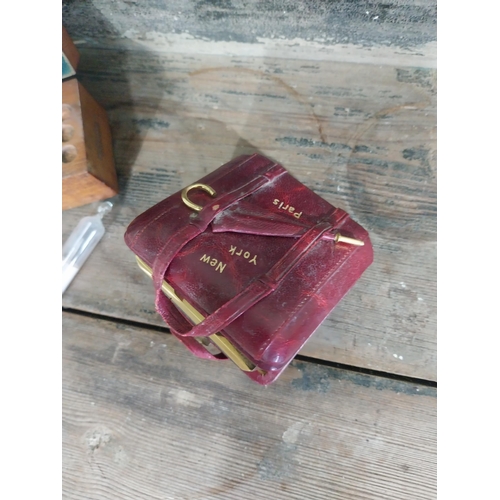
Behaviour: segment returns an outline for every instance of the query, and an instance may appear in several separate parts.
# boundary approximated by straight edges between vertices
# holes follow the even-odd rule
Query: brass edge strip
[[[217,347],[243,371],[252,371],[257,370],[265,375],[265,372],[259,369],[236,349],[230,341],[220,334],[216,333],[208,337]],[[164,280],[162,284],[162,291],[174,304],[179,309],[189,318],[194,325],[201,323],[205,319],[203,315],[184,299],[181,299],[177,296],[173,287]],[[152,270],[143,260],[136,256],[137,263],[140,269],[152,279]]]

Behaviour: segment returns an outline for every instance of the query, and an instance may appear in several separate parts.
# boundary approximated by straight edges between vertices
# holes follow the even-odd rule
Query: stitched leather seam
[[[273,335],[273,339],[269,340],[262,352],[263,355],[271,343],[274,339],[281,331],[293,318],[296,312],[303,308],[303,307],[312,297],[324,284],[341,266],[345,262],[348,257],[350,257],[357,248],[354,248],[352,251],[347,253],[337,264],[335,268],[330,270],[330,273],[327,273],[316,285],[302,300],[291,312],[276,329]],[[339,223],[334,229],[339,229],[340,225]],[[331,217],[335,211],[333,211],[330,216]],[[344,220],[345,218],[341,219]]]

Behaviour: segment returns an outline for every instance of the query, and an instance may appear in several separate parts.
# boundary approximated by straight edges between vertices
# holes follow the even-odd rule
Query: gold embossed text
[[[256,260],[258,255],[254,255],[250,260],[251,253],[235,246],[231,245],[229,252],[232,255],[241,256],[245,259],[249,261],[249,263],[254,263],[252,264],[257,265]]]
[[[200,258],[200,262],[201,261],[208,264],[212,267],[215,268],[215,271],[219,271],[221,273],[223,272],[226,266],[226,264],[224,264],[216,259],[210,257],[205,254]]]
[[[295,208],[283,202],[278,199],[274,199],[273,204],[277,206],[278,206],[278,208],[292,214],[298,219],[302,216],[302,212],[297,212]]]

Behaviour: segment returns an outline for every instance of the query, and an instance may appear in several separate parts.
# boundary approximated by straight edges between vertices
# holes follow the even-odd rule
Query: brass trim
[[[188,207],[197,212],[201,211],[203,207],[196,204],[189,200],[188,196],[188,192],[193,189],[200,189],[208,193],[212,197],[216,196],[215,190],[209,186],[201,183],[196,183],[186,187],[182,190],[181,195],[182,200]]]
[[[342,242],[353,245],[358,246],[364,246],[364,242],[363,241],[348,237],[344,236],[339,233],[338,232],[335,236],[335,242]]]
[[[259,369],[240,352],[238,351],[230,341],[219,333],[215,333],[208,337],[217,347],[243,371],[249,372],[256,370],[264,374],[266,373]],[[200,312],[184,299],[180,299],[175,292],[172,286],[163,279],[162,288],[163,293],[174,303],[174,305],[184,313],[194,325],[201,323],[205,318]],[[140,269],[152,279],[152,270],[143,260],[136,256],[137,263]],[[204,346],[203,340],[207,337],[194,337]]]

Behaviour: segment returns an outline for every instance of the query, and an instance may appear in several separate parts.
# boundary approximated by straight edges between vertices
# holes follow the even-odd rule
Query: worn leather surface
[[[372,262],[373,252],[368,233],[342,210],[334,207],[291,176],[284,168],[261,155],[238,157],[198,181],[212,187],[216,192],[214,199],[200,189],[189,192],[190,199],[204,208],[198,214],[182,203],[180,191],[146,211],[131,223],[125,234],[125,241],[129,248],[153,269],[153,280],[157,293],[156,307],[174,334],[199,357],[210,357],[192,337],[205,336],[220,331],[246,356],[267,374],[256,372],[246,374],[261,384],[270,383],[279,375],[321,323]],[[207,317],[194,328],[160,291],[163,278],[172,285],[180,297],[184,298]],[[364,241],[365,245],[360,247],[334,242],[336,232]]]

